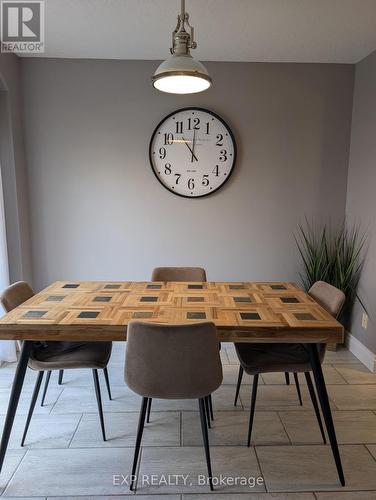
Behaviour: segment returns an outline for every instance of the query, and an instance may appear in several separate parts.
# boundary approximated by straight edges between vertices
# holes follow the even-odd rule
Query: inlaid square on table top
[[[187,295],[204,294],[210,291],[217,291],[215,284],[210,282],[197,283],[183,282],[169,282],[166,284],[173,293],[177,295]]]
[[[271,283],[265,282],[255,282],[252,286],[256,286],[258,290],[262,291],[264,293],[272,292],[295,291],[301,291],[301,290],[295,283],[291,283],[269,282]]]
[[[264,306],[253,305],[253,308],[244,309],[240,309],[236,311],[237,318],[240,326],[243,326],[253,324],[257,326],[261,323],[266,326],[281,327],[284,325],[283,319],[280,315],[276,314],[271,310]]]
[[[173,303],[173,293],[165,290],[149,290],[146,292],[140,294],[138,290],[134,293],[131,293],[126,296],[123,302],[123,307],[129,307],[136,308],[140,306],[144,306],[146,304],[150,305],[163,306],[171,306]]]
[[[75,295],[66,291],[63,293],[58,292],[50,293],[46,293],[43,289],[43,291],[35,295],[21,306],[26,308],[27,304],[32,304],[32,307],[46,308],[50,310],[52,306],[53,307],[61,306],[62,307],[69,307],[81,295]]]
[[[256,305],[263,305],[264,301],[263,297],[258,293],[252,292],[248,292],[241,295],[237,293],[233,295],[224,296],[225,301],[227,306],[236,309],[242,309],[250,307],[254,307]]]
[[[172,302],[175,307],[190,308],[190,309],[194,308],[198,306],[207,307],[223,307],[224,304],[222,299],[217,293],[210,291],[205,291],[205,293],[173,293]]]
[[[79,307],[96,308],[101,307],[104,305],[109,305],[119,307],[123,305],[130,292],[129,290],[110,290],[106,289],[102,290],[83,294],[85,295],[77,295],[71,303],[75,307]]]
[[[143,294],[148,295],[148,294],[152,295],[156,293],[170,291],[174,291],[174,289],[171,285],[171,283],[165,282],[130,282],[128,288],[129,292],[133,294]]]
[[[72,281],[70,282],[58,281],[53,283],[41,291],[40,294],[58,295],[59,294],[69,295],[76,294],[81,295],[79,294],[85,293],[94,292],[98,290],[103,286],[104,282],[88,281],[76,282]],[[70,287],[75,284],[74,288]],[[67,288],[66,285],[71,285]],[[38,296],[39,294],[35,295]]]
[[[190,324],[190,323],[207,321],[214,322],[217,326],[230,328],[239,325],[235,311],[229,311],[214,307],[204,307],[197,304],[195,308],[188,309],[178,308],[171,308],[168,313],[170,319],[170,323],[175,324]]]
[[[291,307],[279,312],[288,325],[292,327],[308,327],[310,326],[319,328],[324,326],[328,324],[332,318],[329,313],[328,313],[317,304],[306,307],[295,308]]]
[[[316,305],[315,301],[308,295],[305,292],[296,290],[291,291],[291,290],[282,291],[278,290],[277,292],[271,293],[268,292],[263,294],[263,304],[270,306],[273,310],[277,311],[280,309],[285,310],[290,308],[303,307],[307,308],[307,306]]]

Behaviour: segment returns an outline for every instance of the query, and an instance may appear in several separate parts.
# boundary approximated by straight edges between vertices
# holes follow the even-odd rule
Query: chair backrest
[[[34,292],[27,282],[20,281],[11,285],[4,290],[0,297],[0,301],[4,308],[7,313],[17,307],[33,296],[34,296]]]
[[[199,323],[188,325],[164,325],[133,321],[128,324],[125,366],[125,380],[128,386],[135,392],[144,397],[168,399],[198,399],[209,395],[220,386],[223,376],[215,325],[211,322]]]
[[[338,317],[345,301],[345,295],[342,291],[335,287],[323,281],[316,281],[307,293],[316,301],[329,313],[336,318]]]
[[[206,277],[206,273],[203,268],[195,267],[158,267],[153,270],[152,275],[152,281],[164,281],[187,282],[205,282],[207,278]]]

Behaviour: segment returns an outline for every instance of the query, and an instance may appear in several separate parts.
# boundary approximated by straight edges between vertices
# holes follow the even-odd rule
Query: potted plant
[[[319,280],[325,281],[342,290],[347,297],[339,319],[342,324],[347,327],[354,302],[358,299],[364,309],[363,303],[358,294],[358,286],[365,257],[365,246],[367,239],[365,233],[362,233],[358,225],[354,224],[350,225],[345,221],[333,228],[326,224],[313,224],[306,219],[305,224],[299,225],[295,239],[302,261],[302,268],[299,274],[303,286],[307,291],[313,283]]]

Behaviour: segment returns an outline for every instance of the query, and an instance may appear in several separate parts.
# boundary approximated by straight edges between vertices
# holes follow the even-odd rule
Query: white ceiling
[[[227,61],[260,61],[354,63],[362,59],[376,48],[376,0],[187,0],[187,9],[196,33],[198,48],[194,53],[200,60]],[[134,59],[164,59],[168,54],[172,31],[175,26],[177,14],[180,8],[180,0],[45,0],[46,51],[44,57]]]

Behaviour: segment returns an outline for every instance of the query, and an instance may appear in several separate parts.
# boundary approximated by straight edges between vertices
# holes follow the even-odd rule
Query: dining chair
[[[198,267],[158,267],[153,269],[151,279],[151,281],[159,281],[166,282],[170,281],[179,282],[206,282],[207,278],[205,269]],[[214,415],[211,395],[204,400],[205,407],[208,417],[208,423],[210,429],[211,427],[210,420],[214,420]],[[146,422],[150,424],[150,417],[152,398],[149,398],[147,408],[147,413]]]
[[[326,443],[326,438],[322,423],[316,395],[311,378],[312,362],[308,350],[304,344],[273,343],[269,344],[246,344],[236,343],[235,347],[242,368],[248,374],[253,375],[253,379],[247,445],[250,446],[255,409],[259,376],[261,373],[282,372],[304,373],[323,441]],[[307,293],[336,319],[345,303],[345,296],[343,292],[335,287],[323,281],[315,282]],[[319,364],[323,363],[327,344],[317,344]],[[331,436],[332,430],[328,423],[331,419],[326,415],[322,405],[323,413],[334,456],[336,456]],[[321,402],[323,387],[318,385],[315,374],[316,387]],[[325,384],[323,379],[321,384]],[[341,478],[342,470],[339,474]]]
[[[312,286],[308,293],[317,301],[322,303],[321,305],[330,312],[330,308],[328,305],[329,300],[324,301],[326,297],[322,299],[321,295],[323,288],[319,283],[325,283],[319,281]],[[239,366],[237,385],[236,389],[234,402],[234,406],[237,406],[238,397],[244,372],[242,365]],[[296,372],[293,372],[294,379],[297,393],[300,405],[301,406],[303,405],[298,375]],[[286,385],[290,385],[290,379],[289,372],[285,371],[285,377]],[[337,317],[340,311],[338,312],[334,311],[333,317]],[[308,384],[309,389],[312,384]],[[310,394],[315,394],[310,391]]]
[[[83,368],[92,369],[95,390],[101,427],[103,440],[106,440],[101,394],[98,373],[98,369],[105,369],[111,356],[112,346],[112,342],[78,342],[56,341],[49,341],[45,342],[34,342],[31,352],[28,365],[32,370],[39,371],[34,389],[21,442],[22,447],[24,444],[30,423],[43,379],[44,372],[47,372],[47,379],[52,371],[59,370]],[[13,284],[6,288],[0,297],[0,301],[6,312],[8,312],[19,306],[35,295],[28,283],[20,281]]]
[[[161,281],[168,282],[166,281],[183,282],[207,282],[206,272],[203,268],[197,267],[158,267],[153,270],[151,280],[154,281]]]
[[[142,397],[132,470],[130,490],[133,490],[137,465],[149,398],[155,398],[172,400],[181,399],[198,399],[201,424],[210,488],[213,491],[211,462],[210,455],[208,433],[208,422],[204,399],[221,385],[223,377],[215,324],[209,322],[188,325],[164,325],[133,321],[128,324],[125,364],[125,381],[129,388]]]
[[[308,354],[303,344],[274,343],[266,344],[247,344],[235,343],[236,350],[242,370],[253,376],[249,425],[247,445],[250,446],[251,437],[255,408],[257,391],[259,376],[262,373],[279,372],[293,372],[297,377],[297,373],[304,373],[310,395],[324,443],[326,443],[326,438],[322,423],[319,409],[315,392],[310,374],[311,368]],[[327,283],[322,281],[315,282],[307,293],[328,312],[336,318],[339,314],[343,306],[346,297],[342,291]],[[319,344],[318,348],[320,363],[324,359],[326,348],[326,344]],[[238,395],[240,383],[238,379],[237,393]]]

